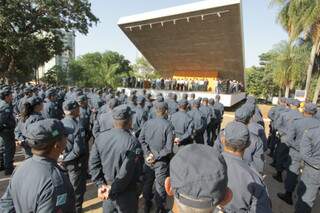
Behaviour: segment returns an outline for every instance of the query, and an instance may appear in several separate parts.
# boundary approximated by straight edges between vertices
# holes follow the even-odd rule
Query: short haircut
[[[226,147],[234,152],[240,152],[245,150],[250,144],[251,143],[238,143],[240,144],[229,143],[227,139],[224,136],[224,144]]]

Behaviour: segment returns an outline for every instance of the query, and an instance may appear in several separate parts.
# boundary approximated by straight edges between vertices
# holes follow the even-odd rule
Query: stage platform
[[[190,94],[194,93],[197,99],[198,97],[207,98],[215,98],[216,94],[211,92],[193,91],[181,91],[165,90],[147,89],[147,91],[151,93],[154,98],[156,94],[161,93],[162,93],[164,97],[167,97],[168,93],[176,93],[179,100],[182,96],[182,94],[188,94],[190,97]],[[240,102],[245,99],[246,95],[244,92],[240,92],[242,93],[226,94],[220,94],[221,99],[220,100],[221,103],[226,107],[230,107]],[[126,88],[120,87],[117,89],[120,90],[125,89],[127,95],[130,95],[131,90],[136,90],[141,94],[143,89],[130,88]]]

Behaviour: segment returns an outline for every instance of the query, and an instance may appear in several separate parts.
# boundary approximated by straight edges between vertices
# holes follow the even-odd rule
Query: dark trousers
[[[5,130],[3,130],[0,134],[0,162],[1,166],[3,166],[5,170],[11,170],[14,168],[13,163],[14,156],[16,147],[15,144],[14,134],[13,131]]]
[[[290,148],[289,153],[288,163],[287,176],[285,180],[285,188],[286,192],[290,192],[293,193],[297,184],[299,172],[301,165],[302,158],[301,157],[300,153],[292,148]]]
[[[296,203],[295,209],[295,213],[311,213],[313,205],[318,193],[319,193],[320,183],[320,170],[317,170],[313,168],[308,165],[306,165],[302,174],[301,179],[299,183],[297,191],[298,199]]]
[[[80,158],[70,162],[69,161],[65,167],[67,169],[70,181],[74,189],[75,195],[75,199],[76,211],[77,213],[81,213],[82,211],[82,205],[84,198],[84,194],[86,190],[86,185],[87,173],[85,165],[85,157]]]
[[[154,166],[152,168],[146,165],[144,165],[144,181],[143,192],[143,196],[146,202],[151,202],[154,196],[156,204],[158,209],[164,209],[166,204],[166,196],[165,185],[164,187],[166,177],[169,175],[169,164],[165,162],[156,162]],[[153,185],[155,185],[155,196],[153,195]]]
[[[277,171],[278,172],[282,172],[286,167],[286,163],[288,162],[289,146],[288,148],[287,144],[280,142],[276,148],[275,153],[275,167]]]
[[[107,200],[103,202],[103,212],[106,213],[136,213],[138,210],[138,198],[139,196],[137,191],[135,190],[129,190],[131,191],[126,191],[117,196],[115,199],[111,200]]]
[[[196,131],[194,135],[193,136],[193,142],[199,144],[204,144],[204,133],[201,131]]]

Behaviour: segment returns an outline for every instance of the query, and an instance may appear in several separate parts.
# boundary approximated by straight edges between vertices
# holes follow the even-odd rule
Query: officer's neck
[[[228,153],[237,157],[243,158],[244,152],[245,151],[239,152],[241,151],[234,151],[225,146],[224,148],[224,152]]]

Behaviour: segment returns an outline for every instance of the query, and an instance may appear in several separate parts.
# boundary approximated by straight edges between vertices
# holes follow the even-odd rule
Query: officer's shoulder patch
[[[61,206],[65,204],[67,200],[67,193],[62,194],[57,196],[56,206]]]

